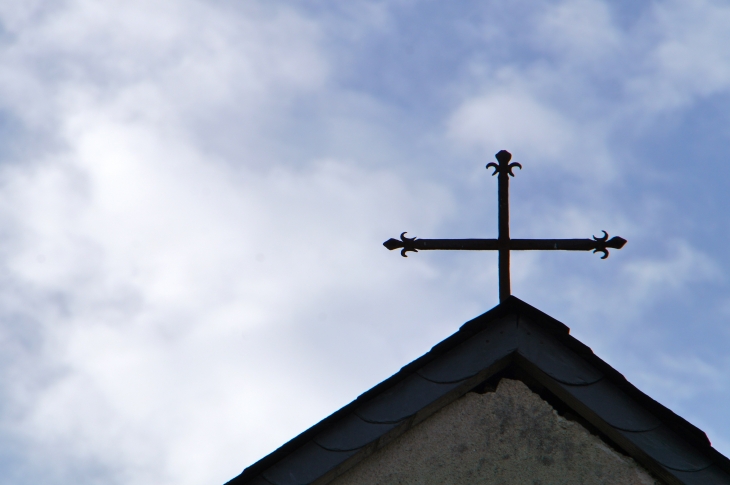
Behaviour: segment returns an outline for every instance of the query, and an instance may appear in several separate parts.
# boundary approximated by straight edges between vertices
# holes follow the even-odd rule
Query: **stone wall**
[[[371,455],[330,483],[334,485],[424,485],[523,484],[648,485],[661,484],[631,459],[617,452],[578,423],[564,419],[545,401],[520,381],[502,379],[496,391],[484,394],[468,393]]]

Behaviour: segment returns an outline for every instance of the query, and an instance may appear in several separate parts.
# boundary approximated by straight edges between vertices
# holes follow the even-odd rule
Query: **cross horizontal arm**
[[[626,242],[623,238],[618,237],[614,237],[609,240],[593,239],[510,239],[510,250],[556,250],[579,251],[588,251],[593,250],[602,251],[603,249],[610,248],[621,249]]]
[[[406,251],[431,250],[498,250],[498,239],[429,239],[407,238],[401,235],[401,240],[391,238],[382,245],[390,250],[402,248]]]
[[[554,250],[583,251],[604,252],[602,260],[608,256],[608,248],[621,249],[627,241],[620,237],[614,237],[609,240],[604,230],[604,236],[600,238],[586,239],[511,239],[507,241],[507,246],[501,249],[516,250]],[[405,257],[408,251],[416,252],[420,250],[500,250],[500,244],[498,239],[429,239],[407,238],[403,232],[399,240],[392,238],[382,244],[390,250],[401,248],[401,254]]]

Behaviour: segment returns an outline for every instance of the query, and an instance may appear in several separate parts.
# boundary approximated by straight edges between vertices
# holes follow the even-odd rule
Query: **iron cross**
[[[620,237],[609,238],[605,230],[602,237],[590,239],[511,239],[509,232],[509,176],[514,177],[513,168],[522,168],[521,164],[514,162],[510,163],[512,156],[509,152],[502,150],[495,155],[498,163],[490,162],[486,168],[494,168],[493,176],[498,174],[498,239],[422,239],[405,237],[406,232],[401,233],[400,240],[391,238],[382,244],[390,250],[402,248],[401,255],[407,258],[406,251],[416,252],[420,250],[498,250],[499,284],[499,293],[500,301],[504,301],[511,294],[510,281],[510,250],[558,250],[603,252],[602,260],[609,256],[608,248],[621,249],[627,241]]]

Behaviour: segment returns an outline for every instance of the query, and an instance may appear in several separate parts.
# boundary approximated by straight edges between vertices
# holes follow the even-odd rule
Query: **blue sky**
[[[646,393],[706,431],[719,451],[730,454],[730,356],[730,319],[728,194],[730,137],[730,7],[720,1],[606,2],[595,0],[444,3],[433,0],[351,1],[49,1],[0,2],[0,393],[0,464],[6,484],[219,484],[407,364],[470,319],[497,304],[496,254],[419,253],[404,259],[380,245],[403,231],[418,237],[496,237],[496,182],[484,168],[498,150],[507,148],[523,166],[511,184],[513,237],[587,237],[605,230],[630,241],[604,261],[591,254],[514,254],[512,293],[567,324],[575,335]]]

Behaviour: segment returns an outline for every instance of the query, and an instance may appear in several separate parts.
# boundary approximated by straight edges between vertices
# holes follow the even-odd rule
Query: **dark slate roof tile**
[[[457,387],[459,383],[440,384],[429,381],[416,374],[412,374],[356,409],[356,414],[368,422],[381,423],[396,423],[414,414]]]
[[[668,471],[681,480],[681,482],[687,485],[730,485],[730,476],[716,465],[713,465],[700,471],[690,472],[685,472],[673,470]]]
[[[644,432],[622,432],[629,440],[655,460],[665,467],[673,470],[689,472],[703,470],[712,464],[712,460],[703,454],[672,431],[664,424],[653,430]]]
[[[263,477],[260,476],[255,478],[247,485],[274,485],[268,481],[263,478]]]
[[[485,330],[473,336],[439,358],[425,365],[418,373],[429,380],[440,383],[457,382],[473,376],[517,349],[516,316],[512,315],[496,322]]]
[[[268,469],[263,474],[265,479],[275,485],[307,485],[319,478],[353,455],[356,451],[342,452],[326,450],[313,442],[309,442],[284,458]]]
[[[595,383],[580,386],[561,384],[561,387],[594,412],[599,417],[617,429],[636,432],[647,431],[657,428],[661,423],[659,419],[639,405],[618,387],[607,379],[603,379]]]
[[[397,426],[399,423],[389,423],[383,424],[366,422],[354,414],[350,414],[336,422],[326,430],[317,435],[314,439],[315,442],[326,449],[334,451],[345,451],[356,450],[374,441]]]
[[[519,353],[554,379],[561,383],[573,385],[585,385],[595,383],[603,377],[602,373],[579,356],[560,343],[523,317],[520,317],[518,325]]]

